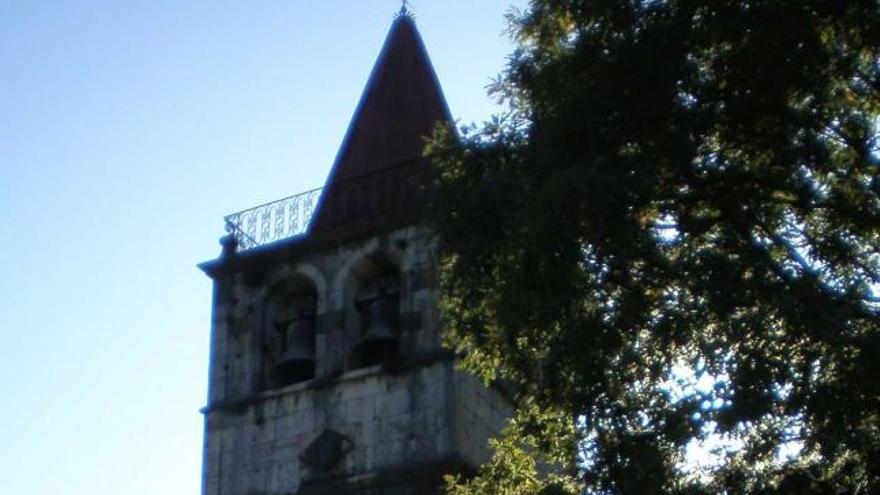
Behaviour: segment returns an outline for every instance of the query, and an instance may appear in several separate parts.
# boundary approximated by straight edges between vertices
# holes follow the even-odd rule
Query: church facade
[[[456,369],[454,356],[441,346],[436,239],[420,219],[428,163],[421,157],[424,140],[438,123],[451,121],[444,97],[412,17],[403,11],[394,21],[348,129],[325,187],[228,216],[221,257],[199,265],[214,282],[208,401],[203,411],[205,420],[202,487],[203,495],[359,494],[392,495],[441,493],[443,474],[473,472],[489,455],[487,439],[501,430],[511,409],[503,393]]]

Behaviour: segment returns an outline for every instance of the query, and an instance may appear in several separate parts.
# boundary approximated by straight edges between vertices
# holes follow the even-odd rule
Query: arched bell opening
[[[315,378],[316,353],[317,293],[313,284],[306,277],[299,276],[279,283],[273,288],[268,299],[263,345],[263,383],[269,388],[284,386]]]
[[[355,331],[349,333],[353,338],[349,358],[350,368],[359,368],[387,362],[397,358],[400,346],[400,277],[398,268],[385,258],[373,258],[365,261],[356,268],[354,275],[354,281],[347,310],[351,316],[346,320],[355,327]]]

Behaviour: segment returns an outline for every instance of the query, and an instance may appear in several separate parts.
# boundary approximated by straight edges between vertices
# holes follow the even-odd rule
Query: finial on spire
[[[411,6],[408,0],[402,0],[401,7],[396,16],[397,18],[402,17],[406,17],[413,18],[413,13],[411,9]]]

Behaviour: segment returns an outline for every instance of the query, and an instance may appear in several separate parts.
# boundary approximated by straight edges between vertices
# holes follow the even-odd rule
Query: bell
[[[363,317],[365,331],[362,337],[357,341],[356,349],[364,366],[381,362],[395,354],[399,343],[398,334],[398,307],[396,295],[381,292],[377,297],[364,300],[359,303]]]
[[[285,333],[286,340],[283,353],[274,368],[275,375],[279,384],[284,385],[306,380],[313,378],[315,363],[315,315],[301,315],[287,323]]]

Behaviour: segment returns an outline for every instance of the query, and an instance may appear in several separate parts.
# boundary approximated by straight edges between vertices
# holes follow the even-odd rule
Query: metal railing
[[[325,204],[328,211],[321,215],[320,223],[326,222],[326,226],[335,227],[347,222],[371,218],[392,216],[411,211],[419,191],[418,185],[421,167],[418,166],[418,160],[412,160],[400,164],[330,184],[327,190],[318,188],[228,215],[224,218],[226,231],[235,237],[238,253],[277,241],[307,234],[314,217],[322,194],[326,192]]]
[[[226,231],[236,238],[238,252],[243,251],[267,244],[279,240],[302,235],[306,233],[310,222],[315,212],[322,188],[318,188],[228,215],[224,219]]]

